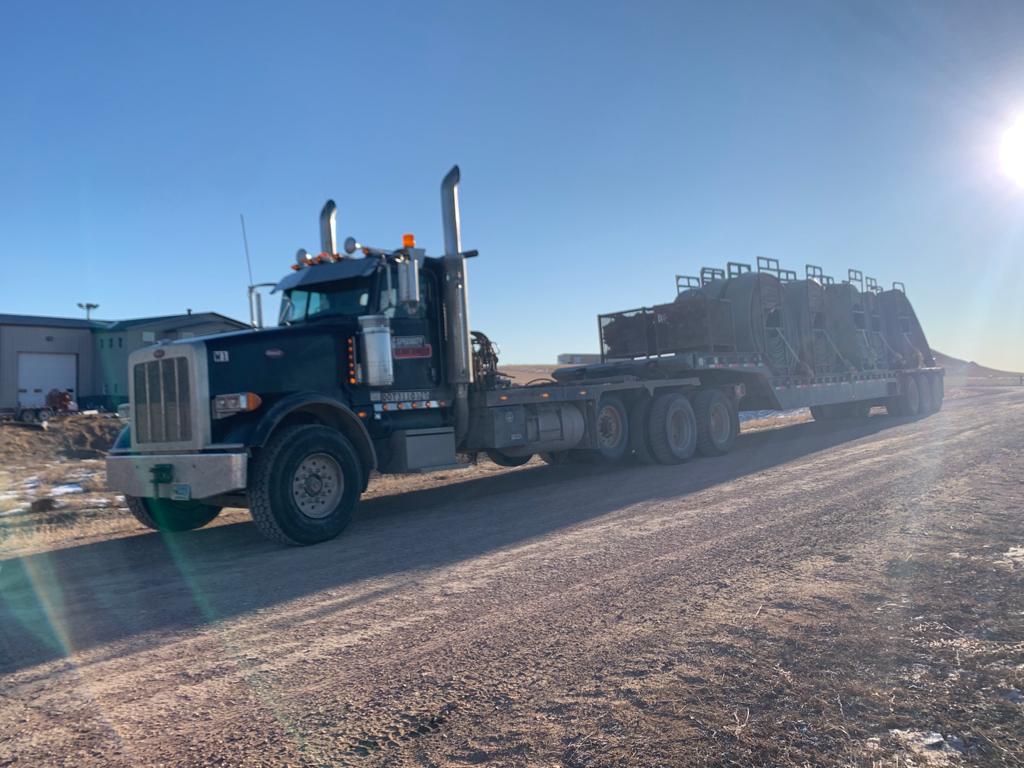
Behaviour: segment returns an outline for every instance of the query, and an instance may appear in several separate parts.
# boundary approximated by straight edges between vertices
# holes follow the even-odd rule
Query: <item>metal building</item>
[[[51,389],[69,390],[82,407],[105,407],[110,409],[127,400],[127,359],[131,351],[157,342],[249,328],[248,325],[216,313],[188,313],[184,314],[110,322],[83,319],[0,314],[0,409],[41,407]]]

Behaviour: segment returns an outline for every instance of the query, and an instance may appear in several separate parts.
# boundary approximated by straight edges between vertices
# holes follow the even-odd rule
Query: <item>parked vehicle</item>
[[[934,410],[942,399],[940,368],[822,370],[779,332],[786,291],[778,275],[714,274],[687,289],[693,294],[669,306],[601,316],[602,363],[556,370],[554,380],[516,387],[499,370],[496,349],[485,334],[470,330],[466,263],[478,253],[462,249],[459,212],[458,167],[445,176],[441,189],[445,254],[430,258],[408,234],[394,251],[365,246],[349,237],[338,251],[335,203],[328,201],[320,216],[321,252],[315,257],[300,249],[291,273],[275,286],[282,298],[279,326],[157,345],[134,352],[129,359],[132,424],[123,431],[107,461],[108,483],[124,493],[135,517],[150,528],[177,531],[200,527],[215,518],[223,506],[248,507],[259,530],[271,540],[293,545],[313,544],[335,537],[346,527],[372,473],[420,472],[461,466],[459,456],[485,454],[501,465],[520,465],[538,453],[551,463],[574,461],[615,462],[628,456],[668,464],[729,452],[739,432],[738,410],[811,406],[816,418],[863,417],[874,403],[908,416]],[[910,306],[892,302],[897,314]]]

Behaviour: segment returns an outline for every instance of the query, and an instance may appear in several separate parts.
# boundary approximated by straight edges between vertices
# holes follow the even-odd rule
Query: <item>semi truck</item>
[[[772,326],[779,302],[763,300],[789,276],[736,267],[681,284],[677,300],[668,305],[600,316],[601,363],[557,369],[551,378],[516,386],[499,368],[497,348],[484,333],[470,329],[467,264],[479,254],[462,246],[459,204],[460,171],[456,165],[443,179],[440,190],[445,253],[431,257],[407,234],[398,248],[367,247],[350,237],[338,248],[336,205],[329,200],[320,213],[320,252],[299,251],[289,273],[275,285],[282,298],[278,326],[158,344],[135,351],[129,358],[130,420],[106,459],[108,486],[124,494],[129,511],[145,526],[162,531],[185,531],[207,525],[225,507],[248,508],[260,533],[284,545],[308,545],[334,538],[345,529],[374,474],[424,472],[463,466],[481,453],[503,466],[518,466],[539,454],[547,463],[644,461],[670,465],[730,452],[740,431],[739,410],[810,407],[816,419],[864,418],[873,405],[902,416],[926,415],[941,406],[942,372],[927,353],[891,357],[900,367],[859,367],[839,353],[839,367],[801,360],[801,343],[813,352],[816,340],[785,339],[786,329]],[[801,286],[812,303],[818,290]]]

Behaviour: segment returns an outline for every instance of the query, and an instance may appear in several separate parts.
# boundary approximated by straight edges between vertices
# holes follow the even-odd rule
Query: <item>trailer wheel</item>
[[[182,532],[202,527],[217,517],[222,508],[197,501],[178,501],[160,498],[142,498],[127,496],[125,498],[128,509],[138,522],[151,529],[167,532]]]
[[[696,416],[697,432],[697,452],[705,456],[713,456],[724,455],[731,450],[739,432],[738,412],[731,400],[718,390],[714,389],[700,392],[693,398],[693,408]]]
[[[621,459],[629,446],[629,424],[627,411],[621,399],[615,395],[603,395],[598,404],[595,426],[596,434],[597,453],[604,461],[615,461]]]
[[[675,464],[683,462],[692,457],[697,448],[697,423],[693,408],[685,396],[677,392],[671,392],[658,395],[650,406],[647,424],[647,432],[651,455],[661,464]]]
[[[916,378],[912,376],[905,376],[903,390],[899,395],[890,399],[887,404],[887,410],[892,415],[900,417],[912,417],[918,414],[920,406],[920,393]]]
[[[487,449],[486,454],[491,461],[500,466],[511,468],[522,466],[529,462],[533,454],[528,454],[524,456],[509,456],[495,449]]]
[[[931,383],[933,406],[933,411],[936,412],[940,411],[944,400],[944,380],[942,374],[936,374],[931,377]]]
[[[932,376],[924,374],[916,377],[918,386],[919,398],[920,402],[919,409],[919,413],[923,416],[930,415],[936,410],[933,400],[933,394],[931,380]]]
[[[248,492],[253,520],[260,533],[270,540],[287,545],[307,545],[328,540],[340,534],[349,523],[363,486],[362,466],[355,450],[347,438],[338,431],[322,425],[296,425],[280,430],[253,460]]]
[[[655,459],[650,449],[648,435],[648,422],[651,406],[651,399],[645,396],[637,399],[630,408],[629,415],[629,430],[630,448],[636,461],[642,464],[655,464]]]

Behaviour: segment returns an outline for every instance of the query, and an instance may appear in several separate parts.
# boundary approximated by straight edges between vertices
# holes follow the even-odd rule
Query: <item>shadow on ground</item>
[[[0,561],[0,671],[9,672],[100,645],[134,638],[146,644],[160,642],[160,633],[187,630],[356,581],[408,571],[432,569],[526,541],[639,502],[684,498],[689,494],[904,424],[904,420],[876,417],[862,423],[804,424],[741,436],[734,453],[714,460],[696,460],[680,466],[593,467],[589,466],[539,467],[364,501],[351,528],[338,540],[308,548],[283,548],[263,541],[250,523],[221,526],[173,536],[149,533]]]

